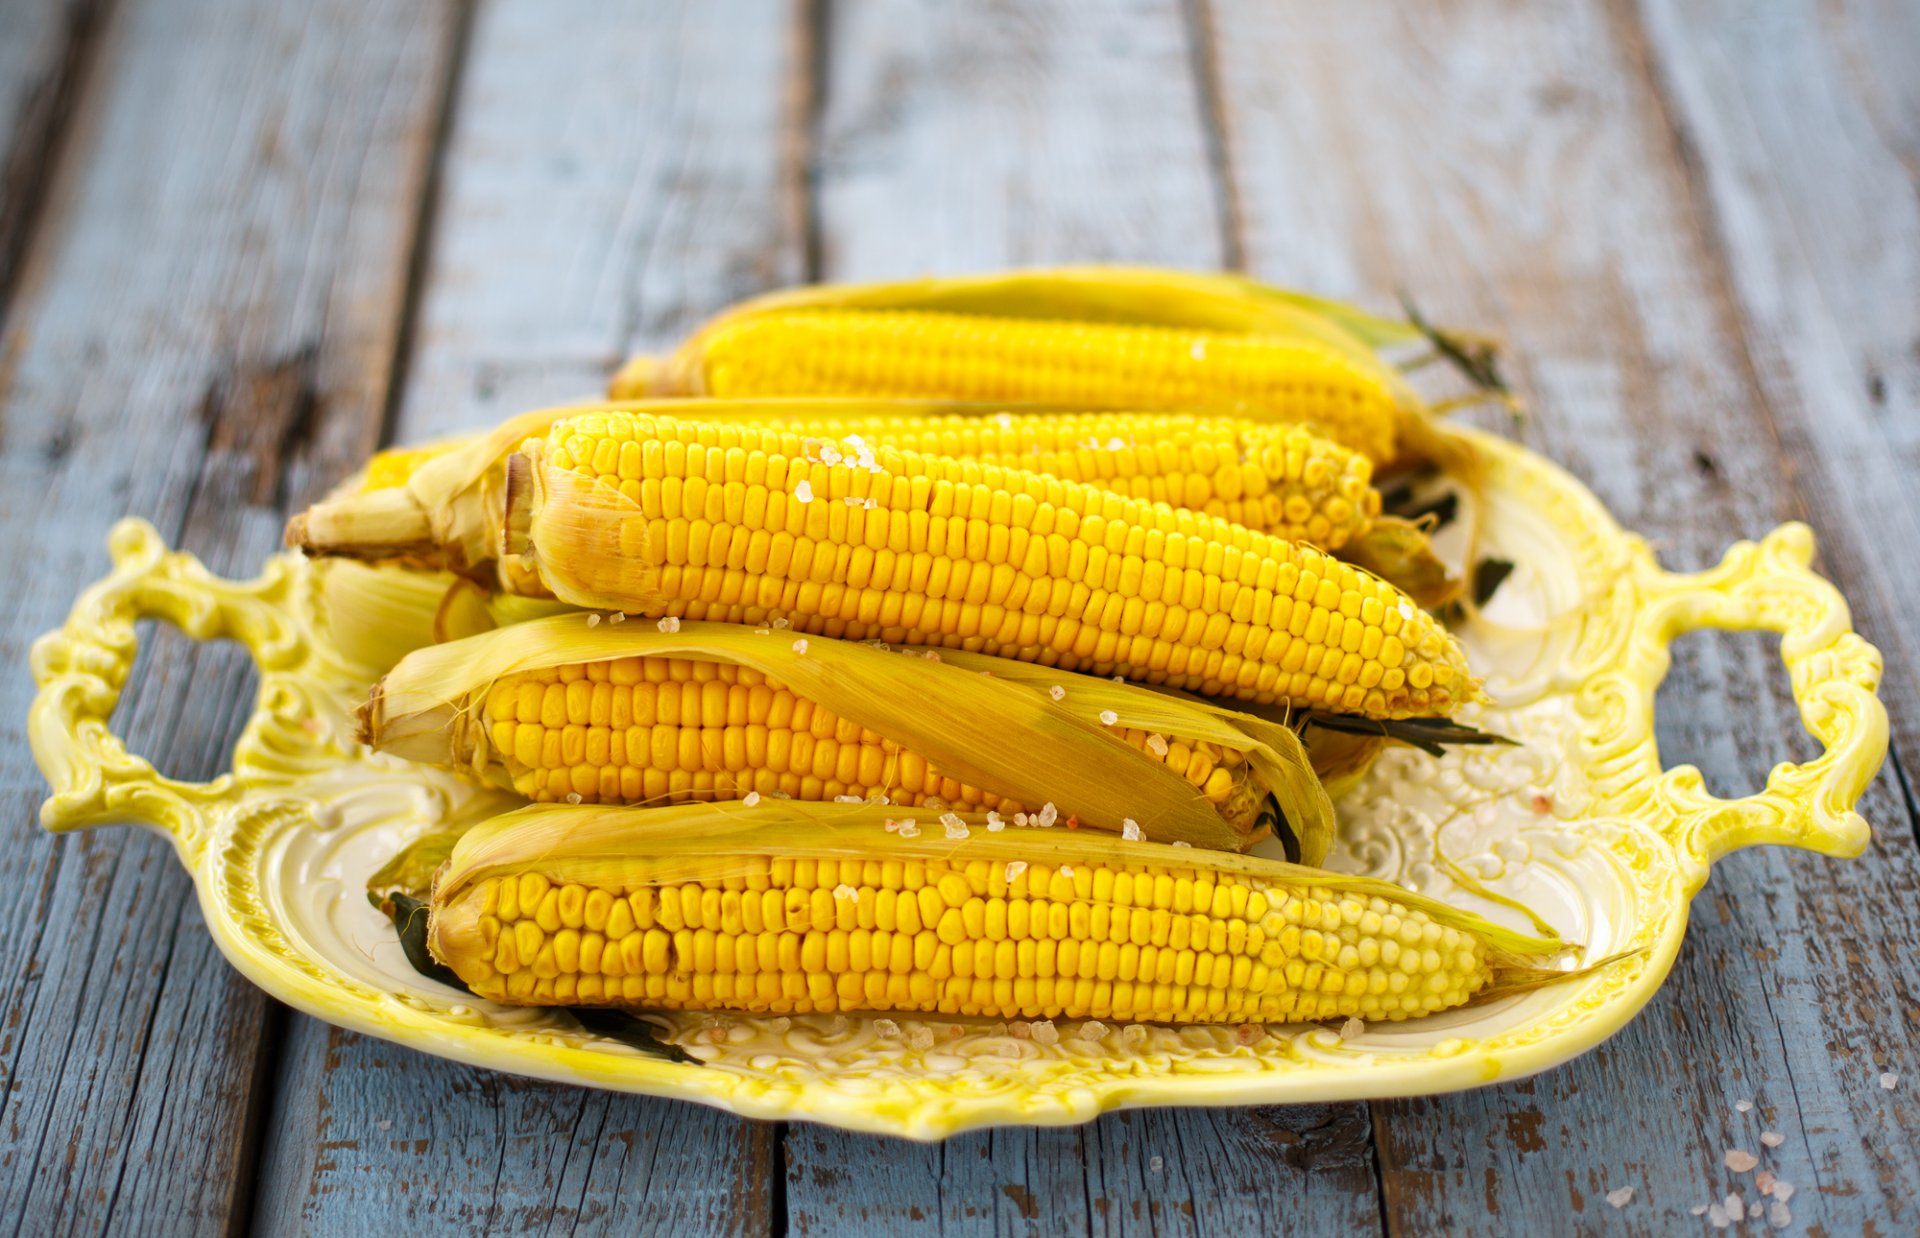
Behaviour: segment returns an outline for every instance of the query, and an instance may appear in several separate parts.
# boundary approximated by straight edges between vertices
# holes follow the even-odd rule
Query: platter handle
[[[1678,636],[1701,629],[1764,630],[1781,634],[1781,654],[1804,727],[1824,747],[1821,756],[1803,763],[1783,762],[1773,767],[1761,792],[1725,800],[1706,791],[1699,769],[1686,764],[1661,771],[1655,793],[1670,812],[1668,832],[1679,853],[1703,868],[1732,850],[1760,843],[1788,845],[1838,857],[1858,856],[1870,841],[1870,827],[1854,808],[1882,764],[1889,745],[1888,713],[1876,694],[1884,665],[1879,651],[1853,631],[1849,609],[1836,587],[1813,571],[1814,538],[1806,524],[1783,523],[1759,542],[1736,542],[1716,567],[1696,574],[1678,574],[1651,567],[1633,634],[1638,659],[1653,672],[1644,682],[1657,685],[1670,664],[1670,644]]]
[[[159,533],[146,521],[124,518],[113,527],[108,541],[114,569],[79,595],[63,627],[37,639],[29,657],[38,689],[28,720],[29,743],[52,792],[40,810],[41,825],[55,832],[109,822],[136,822],[161,827],[190,860],[204,846],[212,809],[235,793],[235,774],[227,772],[204,784],[164,777],[147,759],[130,752],[111,726],[111,716],[139,652],[135,620],[152,617],[170,622],[194,640],[236,639],[247,647],[262,672],[291,666],[304,656],[304,641],[283,605],[291,582],[287,559],[275,557],[254,581],[232,582],[210,573],[194,556],[168,550]]]

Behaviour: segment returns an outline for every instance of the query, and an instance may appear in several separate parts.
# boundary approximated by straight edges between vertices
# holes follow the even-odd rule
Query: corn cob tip
[[[317,555],[337,555],[368,559],[437,554],[439,550],[428,515],[417,499],[403,487],[354,494],[318,503],[287,521],[284,536],[286,547]]]

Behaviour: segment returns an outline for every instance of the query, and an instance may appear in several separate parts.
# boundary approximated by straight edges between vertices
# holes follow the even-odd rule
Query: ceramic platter
[[[1405,748],[1388,753],[1339,806],[1342,836],[1330,867],[1390,879],[1524,928],[1502,897],[1532,908],[1591,958],[1630,953],[1584,979],[1410,1023],[1372,1026],[1346,1040],[1334,1026],[1146,1027],[829,1017],[666,1016],[666,1034],[695,1060],[670,1062],[585,1032],[567,1015],[495,1006],[417,976],[364,891],[367,877],[415,834],[502,808],[501,799],[444,775],[356,749],[350,715],[376,674],[327,628],[315,602],[325,565],[279,555],[251,582],[222,581],[133,521],[112,533],[113,573],[81,594],[65,627],[37,643],[31,741],[53,791],[41,815],[49,830],[131,821],[165,831],[194,880],[209,929],[231,963],[275,998],[338,1025],[473,1065],[578,1084],[685,1099],[757,1118],[805,1119],[929,1140],[993,1123],[1078,1123],[1117,1106],[1317,1102],[1458,1090],[1538,1072],[1594,1046],[1635,1016],[1665,977],[1683,938],[1689,902],[1718,856],[1761,842],[1853,857],[1869,837],[1854,808],[1888,745],[1877,651],[1853,633],[1842,597],[1809,569],[1813,539],[1800,524],[1730,548],[1720,566],[1697,575],[1671,575],[1572,477],[1520,447],[1481,436],[1490,472],[1480,511],[1484,551],[1517,564],[1490,607],[1460,633],[1497,704],[1464,717],[1520,741],[1519,747],[1458,750],[1439,760]],[[1713,798],[1693,768],[1662,769],[1653,737],[1654,698],[1674,636],[1702,627],[1775,630],[1804,724],[1825,749],[1816,761],[1776,766],[1762,792],[1736,801]],[[260,696],[229,773],[205,785],[167,780],[113,736],[108,722],[137,652],[135,619],[168,620],[196,639],[237,638],[261,668]]]

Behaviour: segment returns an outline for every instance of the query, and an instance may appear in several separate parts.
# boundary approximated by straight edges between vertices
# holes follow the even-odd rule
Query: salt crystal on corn
[[[1099,719],[1104,725],[1111,726],[1116,725],[1119,719],[1117,712],[1111,710],[1103,710],[1099,715]]]
[[[1606,1201],[1616,1209],[1621,1209],[1633,1201],[1635,1190],[1632,1186],[1625,1186],[1608,1192],[1605,1197]]]
[[[1141,841],[1144,837],[1143,830],[1133,818],[1125,818],[1123,822],[1122,837],[1129,841]]]
[[[1031,1023],[1030,1028],[1031,1036],[1034,1041],[1043,1045],[1054,1045],[1060,1040],[1059,1032],[1050,1019]]]
[[[743,806],[752,807],[756,805],[760,802],[761,798],[760,794],[756,791],[752,791],[742,798]]]
[[[1146,745],[1158,758],[1165,758],[1169,750],[1169,745],[1165,738],[1157,734],[1147,736]]]
[[[1743,1173],[1754,1169],[1758,1162],[1757,1157],[1749,1151],[1735,1148],[1726,1150],[1724,1157],[1724,1162],[1727,1168],[1737,1173]]]
[[[680,630],[681,622],[677,617],[669,616],[660,619],[656,625],[658,631],[669,634],[675,633]]]
[[[794,491],[794,499],[800,503],[811,503],[814,497],[813,490],[809,480],[803,478],[796,485]]]
[[[601,616],[597,613],[590,613],[587,617],[587,626],[590,628],[597,627],[601,621]]]
[[[808,647],[808,641],[804,638],[795,641],[792,646],[793,651],[800,654],[805,654]]]
[[[1042,827],[1051,827],[1058,818],[1058,808],[1049,800],[1043,805],[1038,814],[1038,824]]]
[[[1005,867],[1005,881],[1010,884],[1018,878],[1028,867],[1027,862],[1015,860],[1007,863]]]
[[[833,896],[837,899],[843,899],[858,902],[859,898],[859,893],[858,889],[842,882],[834,887]]]
[[[1005,820],[1001,818],[997,811],[989,810],[986,815],[986,824],[989,832],[1002,832],[1006,826]]]
[[[1066,691],[1064,687],[1059,685],[1052,685],[1048,691],[1049,695],[1055,702],[1064,700],[1066,695]]]
[[[608,621],[611,625],[617,625],[625,622],[628,617],[624,611],[615,611],[609,616]]]
[[[890,1038],[897,1037],[902,1033],[899,1026],[894,1020],[881,1018],[874,1020],[872,1026],[877,1035]]]

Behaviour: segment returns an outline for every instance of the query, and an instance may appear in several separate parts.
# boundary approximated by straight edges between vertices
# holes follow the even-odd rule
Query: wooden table
[[[11,0],[0,13],[0,524],[8,551],[0,699],[0,1227],[30,1234],[81,1231],[756,1233],[1685,1233],[1708,1225],[1691,1210],[1753,1181],[1723,1168],[1723,1150],[1784,1134],[1765,1162],[1796,1186],[1791,1233],[1890,1234],[1920,1230],[1920,984],[1915,791],[1900,757],[1920,751],[1920,486],[1920,8],[1905,0],[1389,4],[1229,0],[599,4],[593,0]],[[26,646],[103,567],[108,524],[131,511],[224,573],[246,573],[276,546],[282,521],[382,442],[420,438],[593,389],[630,346],[660,346],[727,301],[778,284],[1096,259],[1235,268],[1388,308],[1405,287],[1436,317],[1501,331],[1534,414],[1522,437],[1581,476],[1674,567],[1693,570],[1787,517],[1809,519],[1864,632],[1886,651],[1896,755],[1862,806],[1876,836],[1857,863],[1757,850],[1717,865],[1670,983],[1641,1018],[1600,1050],[1529,1082],[1454,1096],[1359,1105],[1117,1113],[1075,1130],[996,1130],[926,1147],[524,1081],[449,1064],[289,1014],[220,959],[167,846],[133,830],[51,839],[33,823],[43,786],[23,743]],[[1809,754],[1769,639],[1715,635],[1686,640],[1662,699],[1661,742],[1725,794],[1750,789],[1773,761]],[[156,635],[119,714],[135,746],[181,777],[211,776],[249,706],[252,678],[243,656]]]

